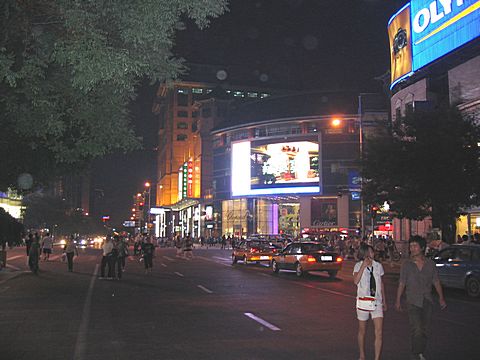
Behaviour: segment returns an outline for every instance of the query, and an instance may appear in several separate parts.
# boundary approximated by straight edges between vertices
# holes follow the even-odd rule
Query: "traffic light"
[[[372,205],[371,208],[371,214],[372,218],[376,218],[377,214],[379,210],[379,207],[376,205]]]
[[[139,210],[142,211],[144,206],[144,204],[145,203],[141,202],[139,204]]]

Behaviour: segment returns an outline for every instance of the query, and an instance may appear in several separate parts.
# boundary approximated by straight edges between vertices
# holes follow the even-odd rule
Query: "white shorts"
[[[377,304],[375,310],[373,311],[365,311],[357,309],[356,308],[357,313],[357,316],[358,320],[363,321],[367,321],[371,315],[372,319],[375,319],[373,318],[383,317],[383,308],[382,304]]]

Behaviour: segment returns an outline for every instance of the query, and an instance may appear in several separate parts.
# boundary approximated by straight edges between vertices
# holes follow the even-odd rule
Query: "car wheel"
[[[232,265],[235,265],[237,263],[237,259],[235,255],[232,255]]]
[[[272,269],[273,273],[278,274],[279,272],[279,270],[277,262],[274,260],[273,260],[271,265],[272,267]]]
[[[333,279],[335,278],[338,272],[337,270],[331,270],[333,271],[328,271],[329,277]]]
[[[243,258],[243,264],[246,264],[244,265],[248,264],[247,258],[246,254]]]
[[[296,266],[296,274],[298,277],[302,277],[304,275],[304,271],[300,263],[297,263]]]
[[[480,295],[480,280],[474,277],[471,277],[467,279],[466,284],[466,291],[468,296],[475,297],[479,297]]]

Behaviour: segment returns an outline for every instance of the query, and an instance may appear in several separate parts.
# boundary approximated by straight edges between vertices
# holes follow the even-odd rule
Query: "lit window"
[[[179,122],[177,125],[177,129],[188,129],[188,124],[185,122]]]
[[[201,88],[192,88],[192,93],[195,94],[201,94],[203,93],[203,89]]]
[[[188,96],[188,89],[178,88],[177,91],[178,94],[187,94]]]
[[[245,96],[244,92],[240,91],[234,91],[233,95],[235,96],[233,97],[243,97]]]
[[[179,141],[186,141],[187,139],[187,135],[185,134],[178,134],[176,138],[178,142]]]
[[[248,92],[247,95],[249,98],[256,98],[258,97],[258,93],[254,92]]]
[[[260,98],[265,98],[270,96],[270,94],[266,93],[261,93],[260,96]]]

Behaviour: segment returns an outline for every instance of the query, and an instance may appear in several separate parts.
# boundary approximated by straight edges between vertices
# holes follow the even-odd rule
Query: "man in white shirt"
[[[101,263],[101,274],[100,278],[105,278],[105,269],[107,264],[109,265],[109,269],[108,273],[110,278],[112,271],[113,271],[111,261],[109,261],[112,255],[112,251],[114,247],[112,240],[110,236],[111,235],[107,235],[106,239],[102,247],[103,253],[103,255]]]
[[[53,240],[49,233],[46,233],[46,235],[42,240],[43,255],[43,259],[44,261],[48,261],[49,259],[49,257],[52,252],[53,244]]]

